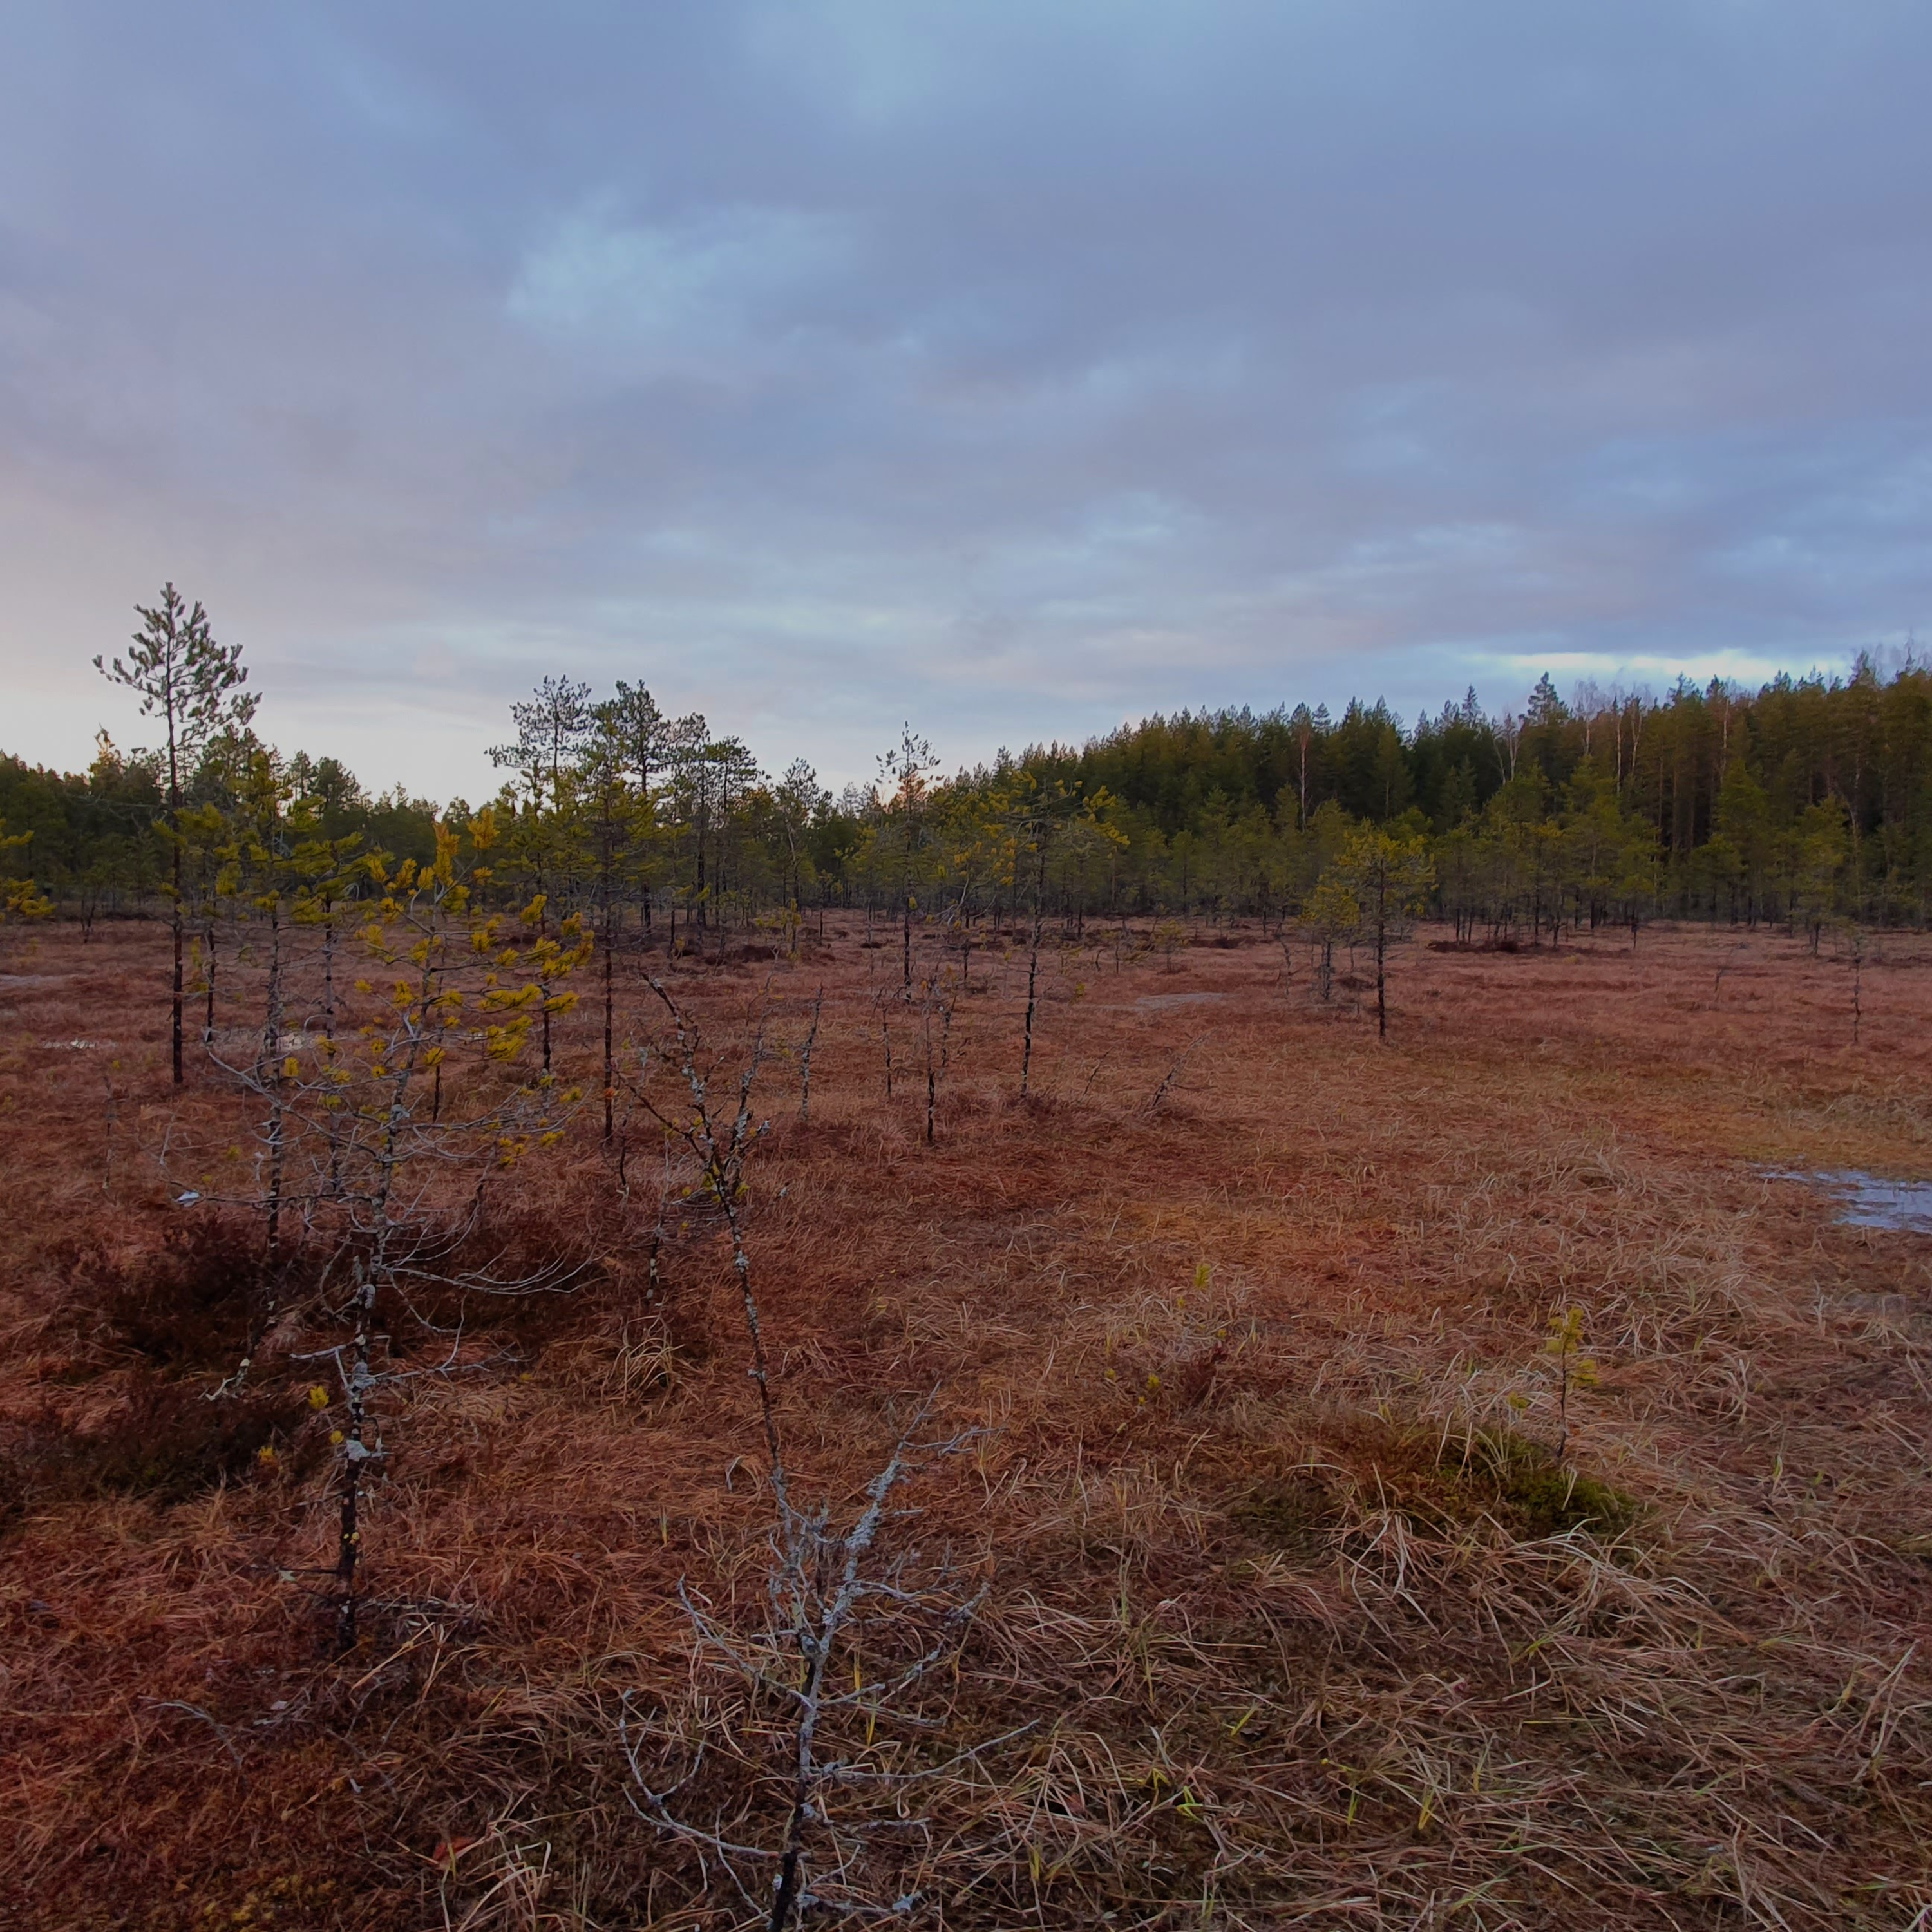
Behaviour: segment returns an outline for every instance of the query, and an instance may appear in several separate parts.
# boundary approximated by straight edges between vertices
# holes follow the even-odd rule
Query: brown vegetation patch
[[[802,1491],[848,1518],[908,1408],[938,1390],[936,1428],[974,1432],[909,1490],[886,1543],[928,1567],[950,1554],[987,1592],[943,1669],[896,1702],[837,1718],[836,1749],[922,1775],[886,1802],[854,1786],[838,1802],[880,1823],[872,1876],[921,1890],[932,1924],[1908,1928],[1932,1901],[1932,1528],[1924,1505],[1932,1253],[1923,1238],[1840,1226],[1831,1203],[1762,1167],[1924,1174],[1932,1088],[1932,955],[1891,938],[1852,1047],[1844,966],[1779,934],[1608,934],[1513,961],[1504,998],[1489,960],[1418,945],[1394,956],[1390,1042],[1270,940],[1142,955],[1106,938],[1055,957],[1025,1106],[1016,1100],[1025,964],[979,950],[925,1141],[925,1071],[898,1018],[890,1102],[877,1016],[899,982],[896,942],[867,952],[854,929],[775,988],[746,1202],[778,1409]],[[788,1701],[696,1641],[679,1586],[747,1643],[768,1616],[771,1500],[724,1222],[627,1089],[610,1150],[590,1106],[562,1144],[491,1180],[454,1258],[534,1294],[422,1288],[423,1328],[398,1328],[366,1552],[373,1596],[358,1649],[338,1660],[326,1643],[332,1412],[310,1406],[336,1276],[292,1240],[285,1319],[239,1396],[218,1400],[262,1293],[260,1218],[177,1206],[178,1168],[244,1193],[254,1124],[204,1070],[178,1096],[166,1082],[160,929],[42,935],[22,1016],[0,1039],[0,1304],[9,1700],[1,1722],[18,1922],[50,1928],[727,1926],[748,1916],[710,1858],[639,1814],[621,1724],[653,1773],[704,1761],[680,1802],[762,1844],[782,1818]],[[673,983],[728,1075],[764,1011],[764,976],[687,958]],[[594,1067],[602,1022],[593,996],[556,1028],[566,1072]],[[869,1686],[914,1636],[887,1621],[837,1664]],[[1594,1373],[1564,1391],[1547,1323],[1575,1306]],[[619,1029],[628,1041],[652,1024],[634,959],[622,960]],[[800,1046],[823,979],[809,1120],[799,1120]],[[88,1056],[41,1052],[40,1040],[100,1035],[130,1044]]]

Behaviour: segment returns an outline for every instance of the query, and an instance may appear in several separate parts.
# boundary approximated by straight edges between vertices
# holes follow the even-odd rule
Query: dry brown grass
[[[1024,1736],[930,1780],[893,1867],[929,1922],[967,1926],[1922,1926],[1932,1924],[1928,1241],[1838,1226],[1828,1202],[1762,1168],[1858,1166],[1923,1176],[1932,1132],[1932,944],[1901,936],[1864,967],[1863,1044],[1851,1046],[1848,968],[1777,935],[1661,932],[1520,956],[1402,952],[1386,1048],[1346,989],[1324,1010],[1260,936],[1116,968],[1111,939],[1056,962],[1026,1106],[1016,1102],[1024,969],[976,952],[928,1149],[922,1072],[885,1103],[874,995],[895,969],[852,922],[826,951],[770,970],[776,1036],[795,1046],[825,985],[808,1129],[796,1124],[796,1065],[781,1055],[760,1085],[774,1130],[754,1160],[752,1236],[784,1421],[806,1486],[846,1503],[877,1466],[904,1402],[938,1387],[946,1420],[984,1432],[925,1481],[915,1537],[991,1580],[961,1658],[873,1747],[904,1766],[1037,1721]],[[155,1378],[195,1388],[196,1364],[146,1361],[109,1291],[160,1247],[172,1219],[154,1150],[221,1145],[239,1118],[214,1082],[166,1085],[163,933],[12,935],[0,992],[0,1164],[12,1514],[3,1532],[8,1922],[44,1927],[698,1927],[742,1922],[742,1903],[628,1803],[619,1712],[715,1742],[704,1801],[754,1834],[774,1814],[766,1747],[780,1712],[695,1652],[678,1581],[742,1620],[757,1612],[769,1503],[724,1246],[702,1214],[672,1218],[655,1302],[645,1292],[658,1154],[643,1144],[621,1204],[592,1130],[506,1185],[505,1224],[600,1259],[576,1294],[499,1313],[493,1368],[409,1385],[369,1532],[371,1586],[388,1604],[354,1656],[335,1662],[300,1572],[328,1561],[325,1466],[291,1436],[279,1467],[145,1489],[71,1447],[111,1438]],[[1572,1401],[1574,1488],[1529,1446],[1555,1432],[1549,1316],[1580,1306],[1602,1382]],[[679,967],[676,994],[727,1058],[760,1006],[765,968]],[[586,1006],[563,1036],[571,1065],[591,1072],[596,1017]]]

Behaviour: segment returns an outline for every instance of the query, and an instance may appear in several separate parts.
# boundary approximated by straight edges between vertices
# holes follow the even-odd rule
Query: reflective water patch
[[[1849,1226],[1892,1230],[1932,1233],[1932,1182],[1892,1180],[1861,1170],[1771,1171],[1768,1178],[1805,1182],[1837,1196],[1840,1204],[1839,1222]]]

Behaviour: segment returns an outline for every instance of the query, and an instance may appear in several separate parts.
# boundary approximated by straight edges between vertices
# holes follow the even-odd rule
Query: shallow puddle
[[[1767,1178],[1808,1183],[1832,1195],[1839,1202],[1838,1221],[1845,1225],[1882,1229],[1932,1233],[1932,1182],[1892,1180],[1859,1170],[1774,1171]]]

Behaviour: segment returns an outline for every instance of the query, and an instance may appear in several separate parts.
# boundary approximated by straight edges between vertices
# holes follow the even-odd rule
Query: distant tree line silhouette
[[[603,941],[706,946],[754,928],[790,944],[832,908],[897,922],[908,962],[913,921],[975,928],[1132,917],[1305,922],[1352,829],[1368,824],[1426,854],[1430,910],[1471,941],[1680,918],[1784,925],[1812,938],[1845,923],[1924,925],[1932,898],[1932,669],[1911,658],[1888,676],[1863,657],[1843,676],[1779,676],[1756,691],[1681,680],[1663,697],[1582,686],[1567,702],[1545,674],[1520,713],[1486,712],[1473,692],[1406,728],[1384,704],[1191,712],[1152,718],[1076,747],[1046,743],[946,778],[910,727],[869,784],[831,794],[802,759],[777,775],[700,716],[666,717],[640,684],[598,698],[586,684],[551,676],[512,710],[513,736],[491,751],[506,778],[493,807],[502,839],[486,890],[586,916]],[[268,767],[316,837],[367,854],[428,862],[441,826],[467,824],[470,804],[367,791],[339,760],[262,746],[246,706],[192,741],[192,764],[170,774],[166,748],[122,752],[104,730],[90,769],[69,775],[0,754],[0,831],[13,911],[52,910],[80,921],[169,910],[179,929],[248,914],[233,862],[240,800]]]

